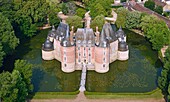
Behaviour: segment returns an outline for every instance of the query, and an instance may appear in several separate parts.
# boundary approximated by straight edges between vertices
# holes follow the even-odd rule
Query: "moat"
[[[129,46],[130,53],[129,58],[129,60],[125,61],[116,61],[111,64],[110,63],[110,68],[109,72],[102,74],[97,73],[93,71],[88,71],[87,73],[86,88],[87,91],[96,92],[147,92],[156,89],[157,85],[156,84],[157,77],[159,72],[159,68],[161,67],[160,61],[158,60],[157,53],[156,51],[151,50],[151,46],[149,42],[142,36],[130,31],[126,30],[124,30],[127,35],[127,42]],[[28,61],[33,64],[34,68],[33,69],[33,75],[32,82],[34,86],[34,92],[69,92],[78,90],[79,88],[80,81],[81,71],[76,71],[72,73],[65,73],[61,71],[61,63],[56,60],[48,61],[46,61],[42,60],[41,55],[41,48],[42,44],[45,40],[47,35],[47,30],[45,30],[40,32],[40,33],[24,43],[20,44],[21,45],[17,47],[17,52],[10,56],[10,62],[9,60],[4,62],[5,68],[12,68],[13,63],[14,59],[18,59],[18,58],[27,60]]]

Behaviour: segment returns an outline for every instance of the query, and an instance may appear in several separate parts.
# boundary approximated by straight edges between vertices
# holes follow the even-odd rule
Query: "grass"
[[[77,94],[80,92],[78,91],[74,91],[76,92],[38,92],[34,94],[36,95],[32,95],[32,99],[75,99]]]
[[[107,93],[93,92],[87,92],[86,90],[85,94],[87,98],[94,99],[121,99],[119,98],[123,99],[121,98],[126,99],[143,99],[150,98],[159,99],[163,98],[163,96],[160,89],[158,89],[158,88],[150,92],[142,93]]]

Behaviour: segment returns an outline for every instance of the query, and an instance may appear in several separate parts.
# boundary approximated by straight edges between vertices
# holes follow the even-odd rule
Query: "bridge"
[[[86,77],[87,67],[85,63],[83,65],[81,76],[80,86],[79,90],[80,92],[84,92],[86,89],[85,90]]]

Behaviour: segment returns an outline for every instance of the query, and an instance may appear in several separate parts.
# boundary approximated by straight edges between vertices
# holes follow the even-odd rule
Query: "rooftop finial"
[[[122,31],[122,27],[120,25],[119,31]]]
[[[85,13],[85,22],[86,28],[90,28],[90,24],[91,18],[89,13],[91,12],[89,11]]]

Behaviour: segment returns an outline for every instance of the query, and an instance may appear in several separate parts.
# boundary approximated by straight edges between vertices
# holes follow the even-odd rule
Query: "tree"
[[[125,24],[126,28],[130,29],[135,28],[139,28],[140,27],[141,19],[141,12],[135,11],[131,11],[133,12],[129,12],[126,17],[126,23]]]
[[[2,44],[3,48],[2,50],[6,53],[4,54],[10,54],[15,48],[19,43],[19,39],[15,36],[13,28],[9,21],[6,17],[5,18],[1,12],[0,14],[0,23],[1,21],[0,26],[1,26],[0,29],[0,43]]]
[[[141,25],[140,23],[141,28],[144,32],[145,35],[149,40],[152,44],[152,48],[156,50],[160,50],[163,46],[169,44],[169,38],[170,32],[165,22],[161,20],[154,16],[150,15],[148,15],[144,16],[141,20]]]
[[[117,27],[121,27],[120,26],[123,28],[125,28],[126,18],[126,17],[129,12],[128,10],[123,7],[119,7],[121,8],[118,8],[116,12],[117,12],[117,18],[116,23]]]
[[[68,14],[68,8],[65,2],[64,4],[63,1],[60,5],[61,7],[61,9],[64,14]]]
[[[154,11],[155,7],[155,2],[153,0],[149,0],[145,2],[144,5],[145,7],[150,9]]]
[[[1,43],[0,44],[0,67],[2,66],[4,55],[5,57],[5,52],[3,51],[3,47]]]
[[[103,26],[105,22],[104,17],[103,15],[100,15],[96,16],[94,20],[93,20],[91,24],[91,29],[92,27],[94,31],[96,28],[96,26],[98,26],[98,30],[101,32]]]
[[[158,86],[162,91],[162,93],[166,96],[168,96],[168,100],[170,100],[170,86],[169,82],[170,78],[170,48],[169,46],[165,53],[165,56],[163,64],[164,62],[164,66],[161,73],[161,76],[158,77]]]
[[[14,6],[13,0],[0,0],[0,11],[3,15],[4,16],[8,18],[12,25],[14,16],[15,15]]]
[[[90,11],[91,16],[94,18],[99,15],[104,15],[105,16],[107,14],[105,10],[101,4],[99,3],[97,3]]]
[[[59,25],[60,21],[60,19],[58,18],[56,13],[52,11],[49,13],[49,21],[50,25],[53,25],[57,27]]]
[[[70,27],[71,30],[71,26],[74,26],[74,30],[77,30],[77,28],[82,28],[83,26],[81,22],[82,22],[82,18],[76,15],[74,16],[70,16],[70,17],[66,19],[66,21]]]
[[[11,76],[12,75],[8,72],[2,72],[0,75],[0,96],[3,101],[4,97],[6,97],[9,93],[10,95],[11,83],[11,79],[12,81]]]
[[[78,8],[76,11],[76,15],[83,18],[86,12],[86,10],[82,8]]]
[[[156,6],[155,8],[155,12],[156,12],[161,15],[162,15],[163,11],[163,7],[161,6]]]
[[[15,63],[14,69],[19,71],[21,74],[21,78],[22,76],[23,80],[26,84],[26,88],[28,93],[31,93],[33,90],[33,85],[31,84],[32,70],[32,64],[30,64],[25,60],[16,60]]]
[[[166,94],[168,93],[167,90],[169,84],[168,81],[168,74],[167,70],[162,70],[161,75],[162,76],[158,77],[158,86],[162,91],[165,95]]]
[[[76,8],[77,8],[75,4],[73,3],[75,2],[67,2],[66,7],[67,5],[68,11],[68,15],[75,15],[76,13]]]
[[[1,73],[0,76],[0,97],[1,97],[3,102],[24,102],[26,98],[27,94],[28,95],[25,82],[23,81],[20,73],[18,72],[20,71],[14,70],[12,73],[6,72]]]
[[[49,9],[49,4],[44,0],[37,1],[35,0],[29,0],[31,1],[24,2],[22,3],[23,7],[16,12],[15,17],[15,21],[19,27],[19,28],[21,32],[21,34],[23,34],[29,37],[33,36],[37,30],[38,25],[39,26],[43,26],[44,23],[47,23],[47,17]]]
[[[90,10],[94,8],[95,5],[99,4],[103,7],[105,11],[107,11],[111,9],[111,4],[115,1],[113,0],[89,0],[88,7],[89,5]]]

